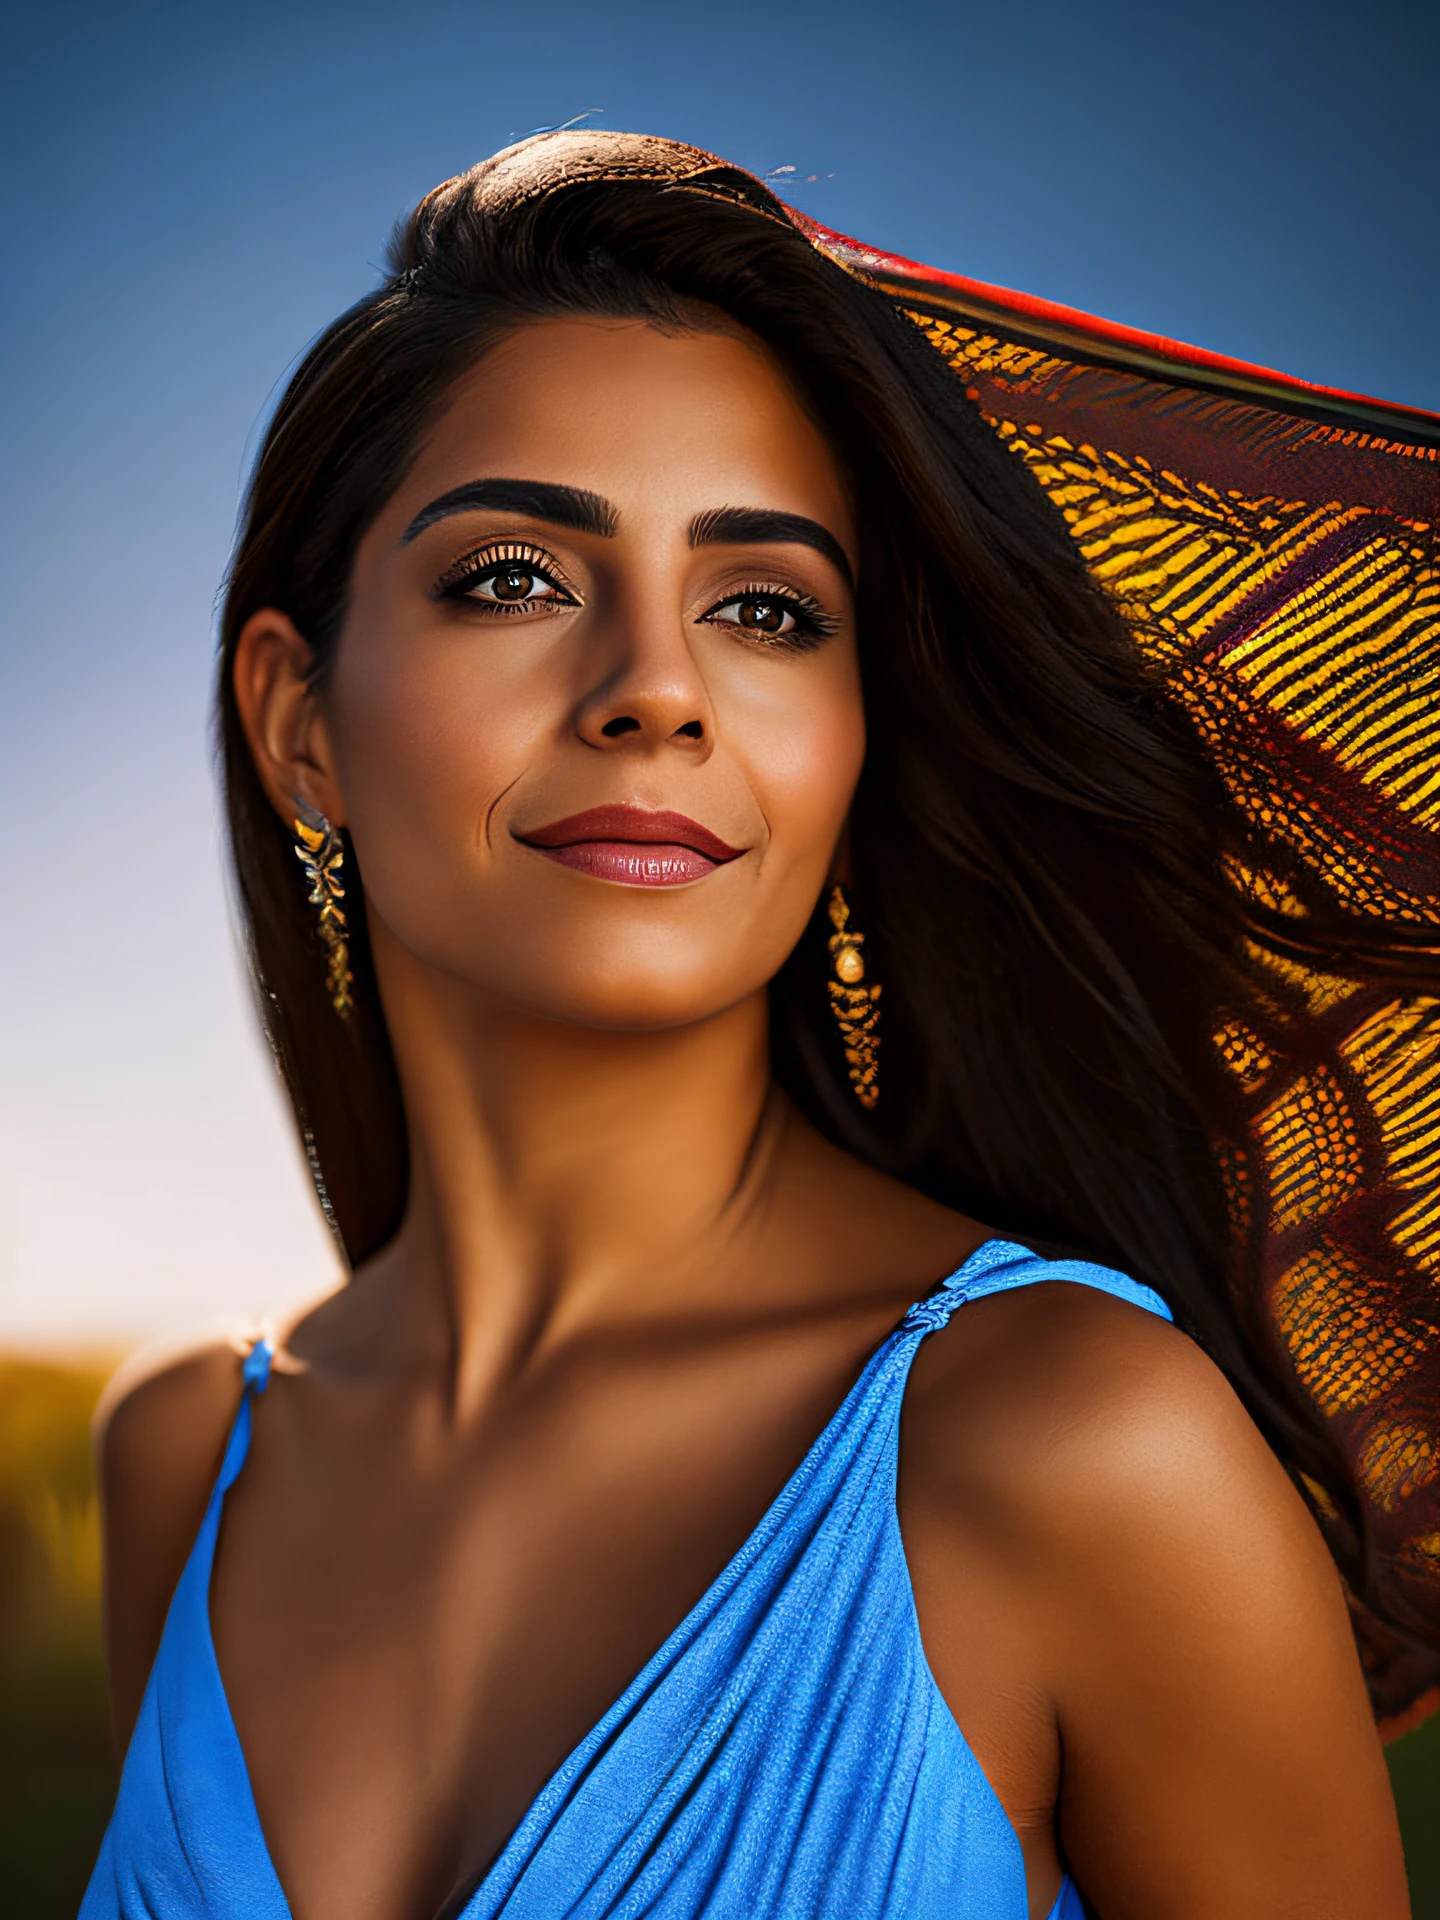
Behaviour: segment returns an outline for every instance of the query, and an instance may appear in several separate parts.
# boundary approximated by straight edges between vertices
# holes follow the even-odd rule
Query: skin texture
[[[848,491],[825,439],[767,353],[734,330],[664,334],[639,324],[551,321],[516,333],[468,375],[361,545],[334,674],[311,688],[304,640],[279,610],[255,615],[241,642],[236,685],[261,778],[287,821],[297,794],[352,831],[412,1134],[413,1198],[398,1239],[285,1333],[246,1469],[227,1502],[211,1605],[218,1655],[270,1848],[297,1920],[426,1920],[483,1872],[543,1784],[733,1556],[894,1321],[980,1242],[985,1232],[821,1141],[769,1083],[765,991],[837,865],[865,741],[850,589],[834,559],[796,540],[691,544],[696,516],[741,506],[805,516],[859,563]],[[1049,1912],[1066,1859],[1104,1920],[1398,1920],[1407,1910],[1395,1821],[1334,1571],[1300,1502],[1217,1372],[1181,1334],[1112,1299],[1055,1283],[969,1306],[920,1350],[904,1412],[899,1506],[925,1646],[939,1685],[1022,1838],[1035,1917]],[[116,1733],[126,1739],[239,1396],[238,1351],[222,1341],[134,1371],[111,1392],[101,1439]],[[557,865],[516,836],[602,803],[684,812],[742,853],[689,886],[626,887]],[[590,490],[615,508],[608,534],[483,507],[404,534],[428,504],[477,480],[504,476]],[[462,557],[489,544],[561,583],[518,614],[434,594]],[[735,595],[814,601],[829,631],[805,650],[737,622]]]

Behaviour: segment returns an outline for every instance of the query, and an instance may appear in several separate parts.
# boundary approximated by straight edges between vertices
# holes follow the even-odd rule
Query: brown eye
[[[776,594],[750,593],[738,596],[712,609],[706,617],[719,625],[732,627],[763,640],[791,639],[800,630],[806,610],[797,602]]]
[[[517,601],[527,599],[535,589],[535,574],[519,566],[508,566],[491,576],[490,583],[494,599],[506,601]]]
[[[737,610],[737,624],[744,628],[770,635],[780,635],[794,625],[793,616],[783,604],[775,600],[751,599],[739,603]]]
[[[549,571],[525,553],[497,554],[492,551],[471,556],[441,582],[438,591],[444,597],[460,597],[496,612],[528,613],[541,609],[577,605],[575,598]]]
[[[548,602],[563,598],[552,582],[536,568],[526,563],[506,561],[488,566],[471,580],[468,590],[471,597],[512,606]]]
[[[756,583],[711,606],[700,620],[746,636],[758,647],[793,653],[810,651],[839,629],[840,621],[810,596]]]

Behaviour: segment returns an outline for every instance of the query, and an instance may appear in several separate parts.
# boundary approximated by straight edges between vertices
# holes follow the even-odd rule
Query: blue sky
[[[281,1302],[326,1278],[330,1262],[250,1019],[223,890],[206,741],[213,610],[249,448],[286,368],[320,327],[371,283],[392,222],[431,185],[526,131],[597,107],[599,123],[685,137],[761,172],[787,165],[820,178],[794,197],[820,219],[878,245],[1308,377],[1439,410],[1440,9],[1431,4],[1051,4],[730,5],[252,4],[85,8],[61,3],[9,14],[0,95],[7,295],[0,307],[4,457],[0,553],[0,1340],[98,1342]]]

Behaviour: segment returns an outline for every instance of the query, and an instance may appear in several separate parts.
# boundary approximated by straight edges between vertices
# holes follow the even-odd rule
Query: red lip
[[[610,805],[593,808],[538,828],[516,833],[517,839],[569,867],[617,883],[643,886],[688,884],[743,853],[687,816],[667,810],[652,811],[624,805]]]
[[[588,842],[605,841],[685,846],[720,864],[735,858],[744,850],[734,848],[692,819],[673,811],[651,811],[624,805],[610,805],[593,808],[539,828],[520,833],[518,837],[530,845],[547,850]]]

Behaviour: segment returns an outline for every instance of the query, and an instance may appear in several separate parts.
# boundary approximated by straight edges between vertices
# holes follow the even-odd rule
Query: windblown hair
[[[1303,954],[1305,930],[1233,884],[1250,851],[1246,826],[1183,714],[1148,675],[1128,629],[1084,568],[1059,514],[991,432],[951,371],[888,299],[817,250],[751,179],[736,173],[731,193],[642,181],[592,183],[492,207],[468,174],[434,191],[396,235],[390,278],[324,332],[290,382],[259,453],[224,605],[218,715],[229,824],[260,1007],[326,1210],[352,1264],[364,1261],[396,1232],[407,1200],[407,1125],[367,944],[362,884],[347,848],[356,1015],[337,1021],[289,833],[265,799],[238,718],[231,673],[240,628],[262,606],[284,610],[308,641],[322,685],[341,639],[356,545],[401,480],[457,378],[506,332],[545,316],[635,317],[667,329],[694,327],[699,302],[770,343],[828,435],[852,483],[861,549],[858,620],[869,749],[852,812],[853,908],[886,991],[883,1099],[868,1117],[852,1099],[826,1000],[821,911],[771,988],[774,1072],[829,1137],[940,1200],[1048,1253],[1071,1252],[1126,1270],[1155,1288],[1227,1375],[1276,1452],[1313,1501],[1355,1592],[1371,1589],[1359,1506],[1341,1459],[1256,1303],[1263,1177],[1214,1037],[1229,1017],[1266,1036],[1301,1019],[1256,944]],[[1357,968],[1383,965],[1382,933],[1354,922],[1347,936]]]

